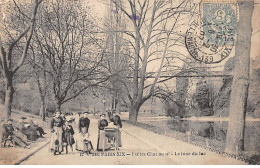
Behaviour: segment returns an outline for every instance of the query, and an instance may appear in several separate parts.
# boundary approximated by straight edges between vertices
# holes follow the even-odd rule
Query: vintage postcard
[[[260,0],[84,0],[0,0],[0,109],[0,165],[256,165],[260,164],[260,4]]]

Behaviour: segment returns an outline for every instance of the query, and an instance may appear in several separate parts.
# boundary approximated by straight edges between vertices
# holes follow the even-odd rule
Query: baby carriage
[[[114,150],[117,150],[119,146],[119,129],[117,128],[106,128],[104,129],[105,131],[105,137],[106,137],[108,142],[106,142],[111,144],[111,147],[114,147]],[[103,144],[105,144],[104,142]]]

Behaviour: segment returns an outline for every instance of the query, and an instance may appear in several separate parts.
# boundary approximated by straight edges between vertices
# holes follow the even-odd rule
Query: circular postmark
[[[194,58],[199,61],[203,62],[207,64],[219,63],[220,62],[229,56],[233,48],[234,44],[234,38],[233,29],[227,26],[214,24],[198,24],[197,22],[193,22],[188,30],[187,30],[185,38],[185,44],[188,51],[191,55]]]

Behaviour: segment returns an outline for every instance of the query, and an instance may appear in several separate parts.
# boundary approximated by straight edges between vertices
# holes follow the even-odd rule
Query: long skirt
[[[81,133],[77,138],[76,141],[75,145],[76,149],[76,150],[85,152],[89,152],[89,151],[93,150],[93,146],[91,141],[88,136],[88,133],[86,128],[82,128]]]
[[[62,148],[62,135],[63,131],[61,127],[54,127],[54,132],[52,132],[51,137],[50,144],[50,148],[52,152],[53,150],[59,152],[61,152]]]
[[[108,144],[108,139],[105,135],[105,131],[103,130],[99,130],[98,135],[97,150],[106,150],[111,148],[112,146],[109,142]]]
[[[71,132],[64,132],[64,135],[63,140],[67,145],[72,146],[75,142],[73,135],[72,136]]]

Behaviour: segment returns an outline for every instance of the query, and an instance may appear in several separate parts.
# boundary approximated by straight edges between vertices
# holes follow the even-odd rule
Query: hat
[[[83,112],[83,114],[87,113],[85,114],[91,114],[87,111]]]
[[[106,114],[101,114],[100,117],[103,116],[104,116],[105,118]]]
[[[65,121],[71,123],[73,121],[70,119]]]
[[[13,119],[8,119],[8,121],[12,121],[13,123]]]
[[[24,119],[22,120],[26,119],[26,117],[22,117],[19,119]]]

